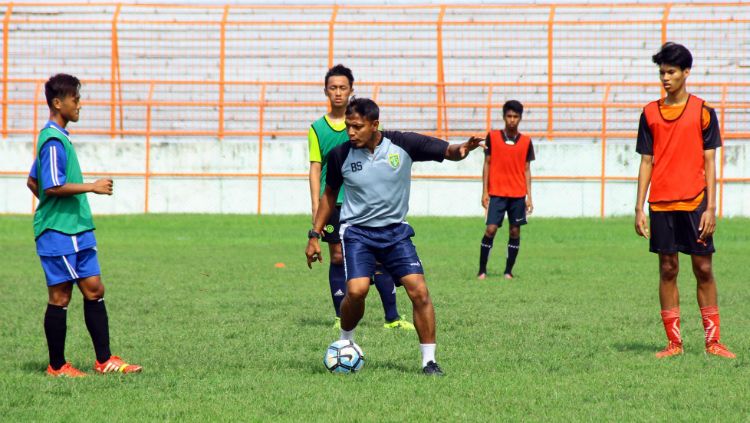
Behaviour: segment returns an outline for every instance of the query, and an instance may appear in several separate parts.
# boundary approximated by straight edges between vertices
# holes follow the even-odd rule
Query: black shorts
[[[715,252],[713,237],[708,237],[703,245],[697,242],[700,234],[699,228],[701,216],[706,210],[706,200],[705,196],[698,208],[693,211],[649,211],[651,236],[650,241],[650,251],[654,253],[673,254],[680,252],[691,255],[709,255]]]
[[[501,226],[506,212],[507,211],[509,221],[511,225],[519,226],[527,224],[526,215],[526,210],[525,197],[507,197],[491,196],[490,198],[486,220],[486,225],[494,225]]]
[[[341,243],[340,233],[339,235],[340,223],[339,221],[340,217],[340,212],[341,206],[337,205],[332,211],[331,216],[326,224],[323,229],[322,240],[330,244],[337,244]]]

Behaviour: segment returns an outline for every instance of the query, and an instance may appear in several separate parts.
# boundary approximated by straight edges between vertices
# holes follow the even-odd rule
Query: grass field
[[[434,379],[420,375],[416,334],[383,330],[380,300],[373,289],[356,338],[368,357],[362,373],[349,376],[328,375],[320,360],[327,344],[336,339],[327,284],[327,266],[305,267],[304,253],[309,217],[271,216],[152,215],[97,217],[97,235],[110,320],[113,352],[144,366],[143,374],[95,376],[79,380],[58,380],[45,377],[47,355],[42,323],[46,300],[44,279],[33,244],[30,216],[0,216],[1,263],[0,268],[0,419],[7,421],[217,421],[666,421],[746,421],[750,415],[748,352],[750,348],[749,292],[750,219],[722,219],[717,226],[715,272],[719,285],[723,341],[739,355],[735,361],[704,357],[702,331],[689,259],[682,257],[681,290],[686,355],[659,362],[652,355],[666,344],[658,308],[656,257],[647,252],[647,242],[634,236],[631,219],[534,219],[524,228],[515,281],[501,281],[504,229],[491,258],[490,279],[480,282],[474,279],[483,227],[481,219],[410,218],[417,234],[414,240],[426,269],[438,321],[438,360],[448,376]],[[68,316],[67,359],[89,372],[95,356],[83,320],[81,295],[75,295]],[[399,290],[399,310],[411,317],[410,303],[403,290]]]

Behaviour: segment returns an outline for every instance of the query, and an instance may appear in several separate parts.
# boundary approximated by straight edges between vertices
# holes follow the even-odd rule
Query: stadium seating
[[[666,5],[561,7],[511,7],[507,6],[447,7],[441,19],[441,7],[340,7],[331,28],[332,7],[189,6],[83,5],[36,6],[31,4],[14,4],[10,15],[8,45],[8,97],[12,100],[32,100],[34,84],[28,80],[41,80],[62,68],[86,81],[118,79],[126,82],[90,85],[87,96],[102,103],[88,109],[86,128],[110,129],[112,93],[126,101],[142,103],[149,99],[149,80],[166,81],[155,86],[152,100],[172,103],[152,109],[152,131],[216,132],[220,98],[222,27],[225,32],[224,102],[258,102],[261,85],[231,85],[240,82],[281,82],[266,85],[265,100],[287,104],[266,109],[264,130],[282,134],[299,132],[320,110],[320,73],[328,64],[329,30],[333,35],[333,62],[342,62],[355,69],[358,80],[357,93],[392,105],[384,109],[386,119],[396,127],[425,131],[438,130],[439,73],[443,72],[448,109],[446,126],[449,131],[470,131],[486,120],[488,99],[493,106],[492,119],[497,119],[497,106],[512,96],[530,104],[526,131],[597,132],[602,124],[601,108],[555,107],[551,127],[548,121],[548,22],[552,22],[552,80],[557,84],[575,83],[583,86],[552,86],[554,103],[644,103],[659,91],[653,86],[612,86],[605,100],[603,83],[653,83],[656,75],[648,55],[660,45]],[[750,6],[672,5],[668,13],[667,38],[687,43],[697,56],[691,82],[734,82],[747,80],[747,23],[732,23],[750,17]],[[241,105],[224,107],[225,131],[238,131],[258,125],[257,107]],[[638,108],[610,108],[608,131],[629,131]],[[33,115],[27,104],[11,104],[8,108],[8,128],[29,129]],[[145,106],[135,103],[121,107],[131,130],[145,130]],[[737,116],[742,110],[728,110],[726,131],[749,132],[750,120]],[[729,89],[726,102],[749,102],[748,90]],[[699,89],[706,99],[717,104],[722,98],[722,87]],[[438,21],[442,31],[442,70],[437,57]],[[381,85],[376,89],[372,84],[396,82],[404,85]],[[195,81],[203,83],[177,84],[168,81]],[[495,86],[489,99],[489,84],[509,84]],[[310,107],[294,106],[302,101]],[[199,102],[192,106],[178,103]]]

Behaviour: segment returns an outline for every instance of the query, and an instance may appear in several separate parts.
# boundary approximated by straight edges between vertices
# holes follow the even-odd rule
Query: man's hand
[[[481,204],[484,209],[487,209],[489,205],[490,197],[488,193],[483,193],[482,196],[481,200]]]
[[[94,182],[93,185],[92,192],[97,194],[101,194],[112,195],[113,193],[113,180],[109,178],[103,178],[105,179],[100,179]]]
[[[649,232],[647,218],[643,210],[639,209],[640,210],[636,210],[635,223],[635,230],[638,235],[643,237],[649,240]]]
[[[533,202],[531,196],[527,196],[525,200],[526,210],[527,214],[532,214],[534,209],[533,204]]]
[[[716,220],[715,211],[712,209],[707,209],[701,216],[699,227],[700,234],[697,242],[701,244],[705,245],[706,239],[710,237],[714,234],[716,227]]]
[[[316,261],[323,262],[322,254],[320,249],[319,240],[316,238],[310,238],[307,245],[305,253],[306,255],[308,268],[312,269],[312,263]]]
[[[468,153],[481,146],[484,150],[486,147],[483,142],[484,142],[484,138],[476,137],[472,136],[469,140],[462,144],[461,145],[459,150],[460,158],[462,159],[466,157]]]

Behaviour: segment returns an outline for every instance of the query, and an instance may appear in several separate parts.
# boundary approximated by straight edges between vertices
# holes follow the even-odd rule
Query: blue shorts
[[[60,256],[40,256],[41,263],[46,277],[47,286],[51,286],[70,281],[76,281],[80,279],[101,274],[97,256],[97,251],[95,246],[72,254]]]
[[[490,199],[485,225],[493,225],[502,226],[504,216],[507,211],[509,223],[513,226],[519,226],[527,224],[526,215],[526,210],[525,197],[507,197],[491,196]]]
[[[375,272],[376,263],[380,263],[396,282],[408,274],[424,274],[423,268],[411,239],[414,234],[413,230],[407,223],[398,223],[379,228],[372,228],[345,224],[341,224],[341,233],[346,279],[363,278],[368,278]]]

